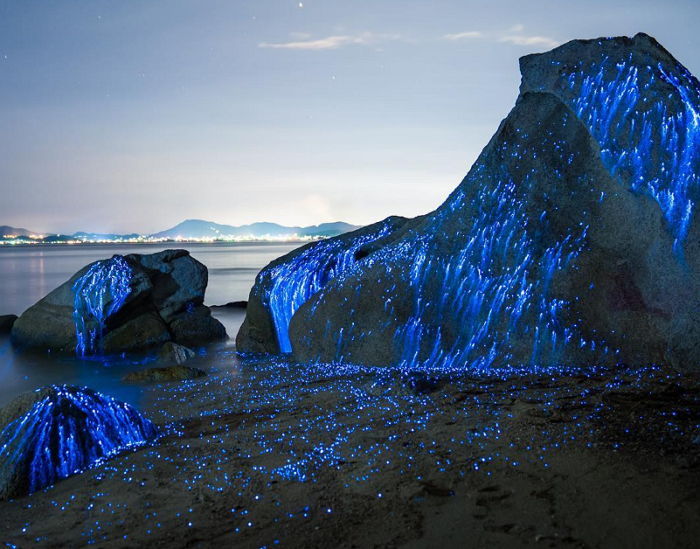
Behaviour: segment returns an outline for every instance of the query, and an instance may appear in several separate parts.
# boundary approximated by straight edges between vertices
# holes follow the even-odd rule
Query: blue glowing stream
[[[373,232],[360,235],[349,242],[345,239],[330,239],[316,243],[295,256],[291,262],[278,265],[261,273],[263,280],[268,279],[270,288],[267,298],[274,323],[281,353],[288,353],[292,351],[289,335],[289,325],[292,317],[299,308],[332,280],[347,272],[357,263],[356,252],[362,247],[388,234],[390,230],[389,223],[381,223]]]
[[[100,352],[100,344],[105,328],[107,319],[121,308],[124,304],[131,291],[130,285],[132,276],[131,268],[123,256],[116,255],[110,259],[99,261],[90,266],[86,273],[76,280],[73,285],[74,299],[74,318],[77,338],[76,353],[80,356],[95,354]]]
[[[46,396],[34,404],[29,412],[7,425],[0,433],[0,464],[4,469],[20,462],[26,465],[29,492],[34,492],[82,470],[125,449],[142,445],[156,436],[156,427],[131,406],[91,390],[60,386],[53,386]]]

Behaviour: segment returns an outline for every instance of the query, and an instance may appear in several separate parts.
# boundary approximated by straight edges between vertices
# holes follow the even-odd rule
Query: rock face
[[[12,314],[10,315],[0,315],[0,335],[4,335],[10,333],[13,326],[18,317]]]
[[[20,347],[78,353],[84,356],[138,350],[157,346],[169,341],[192,345],[199,345],[226,337],[225,327],[211,317],[209,309],[202,304],[208,276],[206,267],[191,257],[186,250],[167,250],[156,254],[117,256],[90,264],[21,315],[12,328],[12,341]]]
[[[400,229],[406,222],[405,218],[391,217],[383,221],[337,237],[308,244],[272,262],[258,274],[247,304],[245,319],[237,336],[236,343],[238,349],[246,352],[287,353],[292,350],[288,330],[290,321],[295,312],[316,293],[334,279],[345,276],[389,235]]]
[[[125,449],[143,445],[157,435],[156,427],[132,407],[86,388],[62,386],[51,386],[18,397],[0,411],[0,499],[22,496],[50,485],[63,478],[82,471],[101,459],[107,458]]]
[[[291,351],[298,360],[345,361],[364,364],[447,370],[515,366],[525,367],[601,363],[668,363],[681,370],[700,369],[700,223],[694,209],[700,197],[700,86],[697,80],[652,38],[641,33],[633,37],[570,42],[547,53],[521,58],[522,85],[516,103],[461,184],[436,211],[390,230],[340,275],[321,285],[313,283],[323,271],[297,253],[281,258],[261,272],[252,291],[248,317],[237,342],[240,350]],[[345,257],[358,231],[332,240],[330,256]],[[278,311],[270,295],[295,295],[294,306]],[[326,242],[308,245],[305,252],[311,258]]]

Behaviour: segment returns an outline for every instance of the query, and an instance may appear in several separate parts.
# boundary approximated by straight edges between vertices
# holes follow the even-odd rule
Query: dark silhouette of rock
[[[39,490],[73,474],[81,472],[99,460],[111,457],[121,451],[140,446],[155,438],[157,434],[156,427],[131,406],[86,388],[63,386],[52,386],[21,395],[0,410],[0,499],[16,497]]]
[[[343,235],[322,263],[301,259],[297,252],[281,258],[261,272],[252,293],[246,321],[236,342],[242,351],[291,351],[298,360],[338,361],[442,370],[480,369],[501,366],[554,366],[566,364],[664,362],[683,370],[700,369],[700,222],[694,208],[700,198],[700,86],[697,80],[651,37],[640,33],[634,37],[572,41],[547,53],[521,58],[522,84],[516,104],[460,185],[438,209],[389,233],[368,249],[356,250],[352,267],[322,285],[324,265],[344,259],[359,231]],[[294,307],[280,311],[268,298],[275,293],[294,295]],[[310,244],[306,253],[311,257],[328,242]]]
[[[166,250],[157,254],[117,256],[88,265],[21,315],[12,328],[12,339],[19,347],[77,353],[81,355],[109,354],[157,347],[168,341],[198,345],[225,338],[225,328],[211,316],[203,301],[208,277],[206,267],[191,257],[186,250]]]
[[[210,309],[236,309],[245,310],[247,307],[248,301],[234,301],[221,305],[214,305],[210,306]]]
[[[0,315],[0,335],[9,334],[14,324],[17,319],[17,315],[9,314],[11,315]]]
[[[197,368],[180,365],[150,368],[129,373],[123,377],[124,381],[137,383],[181,381],[193,379],[206,376],[206,372]]]

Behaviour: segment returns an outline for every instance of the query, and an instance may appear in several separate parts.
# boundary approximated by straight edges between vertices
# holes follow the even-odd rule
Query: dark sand
[[[205,379],[149,386],[144,410],[166,433],[155,445],[123,455],[29,497],[0,503],[0,540],[17,546],[76,547],[92,544],[99,547],[339,547],[696,547],[700,546],[700,379],[696,376],[681,377],[661,370],[589,372],[577,375],[475,376],[436,383],[396,379],[397,373],[380,376],[370,370],[324,368],[265,361],[240,363],[232,351],[221,351],[214,357],[196,359],[187,364],[210,371]]]

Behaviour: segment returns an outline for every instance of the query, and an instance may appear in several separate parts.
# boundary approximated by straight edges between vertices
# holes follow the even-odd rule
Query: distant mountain
[[[260,222],[239,226],[224,225],[204,220],[191,219],[182,222],[174,227],[149,236],[154,239],[180,239],[185,240],[192,239],[196,240],[205,239],[259,239],[305,237],[325,237],[334,236],[357,229],[357,226],[342,222],[326,223],[318,225],[305,227],[294,226],[290,227],[268,222]]]
[[[239,226],[224,225],[204,220],[191,219],[183,222],[170,229],[149,235],[134,233],[128,234],[96,233],[81,231],[70,234],[60,234],[52,233],[42,236],[38,233],[25,229],[0,224],[0,243],[12,244],[23,243],[42,243],[53,244],[83,242],[124,242],[166,240],[260,240],[322,238],[334,236],[357,229],[357,226],[342,222],[336,222],[304,227],[295,226],[291,227],[274,223],[262,222]]]
[[[38,236],[39,233],[34,232],[23,228],[18,228],[10,226],[4,225],[0,225],[0,237],[5,236],[22,236],[27,237],[34,236]]]
[[[119,241],[130,240],[134,240],[142,236],[137,233],[124,234],[102,233],[93,233],[81,231],[70,235],[73,239],[89,241],[106,241],[115,240]]]

